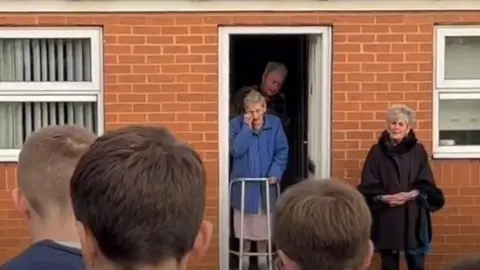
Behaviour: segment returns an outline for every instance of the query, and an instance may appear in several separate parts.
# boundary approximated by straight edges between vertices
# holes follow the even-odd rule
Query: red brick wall
[[[334,175],[357,183],[363,158],[383,126],[384,112],[391,103],[407,103],[417,110],[419,122],[418,134],[427,147],[431,148],[432,69],[433,27],[435,23],[480,23],[480,13],[417,13],[298,13],[162,14],[68,14],[54,15],[0,14],[0,25],[81,26],[103,26],[105,37],[105,84],[107,129],[131,123],[146,123],[167,125],[182,138],[192,143],[201,154],[208,169],[209,177],[207,217],[217,225],[218,163],[217,102],[218,96],[217,59],[218,25],[333,25],[334,33],[333,96],[333,159]],[[480,192],[480,163],[476,161],[432,161],[438,183],[445,189],[448,200],[448,206],[435,216],[435,238],[434,253],[430,260],[430,269],[439,269],[439,265],[450,262],[459,255],[480,251]],[[13,210],[10,200],[10,191],[14,185],[15,165],[7,164],[0,167],[0,261],[15,255],[28,241],[21,218]],[[205,260],[196,263],[195,269],[217,269],[218,240],[214,238],[214,244]]]

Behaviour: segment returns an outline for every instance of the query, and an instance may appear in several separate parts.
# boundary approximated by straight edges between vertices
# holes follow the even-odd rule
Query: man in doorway
[[[288,69],[284,64],[277,62],[268,62],[264,70],[262,77],[262,81],[260,85],[249,86],[240,88],[239,90],[235,92],[232,98],[230,108],[230,118],[231,118],[244,113],[244,99],[247,94],[253,90],[259,91],[261,93],[267,98],[267,113],[273,114],[281,118],[285,129],[288,126],[289,120],[286,113],[286,108],[285,95],[280,91],[288,74]]]

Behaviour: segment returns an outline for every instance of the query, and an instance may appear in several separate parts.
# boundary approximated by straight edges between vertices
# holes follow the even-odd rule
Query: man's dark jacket
[[[33,244],[20,254],[0,267],[0,270],[83,270],[85,269],[80,249],[65,246],[50,240],[43,240]]]

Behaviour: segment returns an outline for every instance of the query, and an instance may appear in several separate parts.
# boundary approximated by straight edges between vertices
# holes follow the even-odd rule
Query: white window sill
[[[433,159],[480,159],[480,152],[456,152],[458,153],[452,152],[434,152],[433,155]]]
[[[18,162],[18,158],[20,151],[20,149],[0,149],[0,163],[14,163]]]

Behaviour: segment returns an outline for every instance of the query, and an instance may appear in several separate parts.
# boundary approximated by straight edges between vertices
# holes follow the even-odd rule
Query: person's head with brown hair
[[[480,256],[476,255],[477,256],[472,256],[458,260],[457,262],[443,269],[446,270],[476,270],[480,269]]]
[[[94,134],[82,127],[65,125],[66,126],[50,126],[39,129],[30,135],[26,140],[19,155],[17,174],[18,182],[18,187],[13,190],[12,195],[16,209],[27,216],[33,240],[37,241],[47,239],[62,241],[79,241],[75,228],[75,219],[72,209],[69,186],[71,177],[79,159],[87,150],[90,145],[97,138]]]
[[[130,126],[106,133],[97,139],[79,162],[71,181],[71,195],[75,214],[78,220],[77,227],[80,235],[86,269],[185,269],[190,255],[201,256],[206,250],[211,239],[212,225],[203,219],[206,201],[206,172],[199,155],[189,146],[178,141],[166,128],[141,126]]]
[[[316,270],[320,268],[324,270],[362,270],[368,268],[373,252],[373,247],[370,239],[371,215],[368,207],[362,195],[353,187],[338,181],[327,179],[325,180],[306,180],[288,189],[281,197],[275,207],[273,222],[273,240],[279,251],[279,256],[285,270]]]

